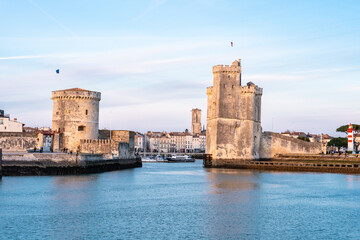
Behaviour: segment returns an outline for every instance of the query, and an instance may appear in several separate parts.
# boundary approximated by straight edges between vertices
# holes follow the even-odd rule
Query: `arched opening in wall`
[[[83,126],[78,126],[78,131],[85,131],[85,128],[87,127]]]

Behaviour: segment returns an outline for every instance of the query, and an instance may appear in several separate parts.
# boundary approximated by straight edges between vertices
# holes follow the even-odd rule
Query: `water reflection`
[[[60,187],[65,186],[70,186],[75,188],[79,188],[89,186],[87,185],[92,184],[98,179],[99,175],[97,174],[91,174],[89,175],[80,175],[66,176],[56,177],[53,179],[53,183],[56,188],[56,186]]]
[[[256,232],[256,226],[258,198],[259,197],[256,190],[259,188],[258,181],[259,176],[257,172],[237,169],[206,169],[208,180],[210,184],[209,192],[211,197],[210,202],[209,216],[207,224],[211,233],[210,236],[213,236],[213,239],[221,239],[234,238],[239,239],[248,238],[248,236],[255,236]]]
[[[68,236],[70,228],[72,236],[81,236],[83,229],[87,227],[87,223],[83,219],[82,215],[90,208],[94,208],[96,202],[98,197],[99,191],[97,186],[99,178],[99,174],[88,174],[90,175],[66,176],[53,177],[52,188],[51,201],[49,201],[48,214],[54,216],[53,223],[53,227],[48,232],[51,238],[64,239]],[[60,227],[63,225],[62,220],[55,217],[61,215],[71,217],[75,223],[67,228]]]
[[[258,178],[256,172],[246,170],[230,169],[206,169],[208,179],[211,185],[210,193],[215,194],[227,193],[235,191],[247,190],[251,190],[257,188],[258,186],[255,180]]]

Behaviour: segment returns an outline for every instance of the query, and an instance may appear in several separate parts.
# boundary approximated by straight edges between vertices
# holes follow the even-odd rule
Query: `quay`
[[[212,159],[211,154],[204,154],[203,164],[205,168],[225,168],[248,169],[266,170],[285,171],[312,172],[344,173],[355,174],[360,173],[360,158],[354,157],[350,157],[322,155],[288,154],[280,154],[270,159],[250,160],[228,159]]]
[[[54,153],[4,153],[2,163],[2,172],[3,176],[18,176],[41,175],[66,175],[81,174],[96,173],[131,168],[142,167],[141,158],[138,157],[126,159],[112,157],[107,154],[80,154]],[[0,168],[1,170],[1,163]]]
[[[2,177],[2,149],[0,149],[0,181]]]
[[[57,175],[78,174],[95,173],[129,168],[142,167],[141,158],[135,154],[134,147],[134,140],[135,132],[128,130],[99,130],[99,103],[101,99],[101,93],[78,88],[73,88],[69,89],[52,91],[53,108],[52,121],[52,128],[30,132],[25,132],[22,124],[16,121],[11,121],[18,128],[7,129],[7,132],[0,132],[0,146],[3,150],[2,159],[2,176],[39,175]],[[9,122],[11,117],[4,115],[4,111],[0,111],[0,116],[4,122]]]

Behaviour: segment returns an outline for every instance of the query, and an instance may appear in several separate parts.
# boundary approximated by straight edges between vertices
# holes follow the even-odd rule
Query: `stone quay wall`
[[[29,132],[4,132],[0,133],[0,148],[3,149],[3,152],[24,152],[28,149],[38,148],[39,146],[38,135],[37,133]]]
[[[112,156],[112,154],[79,154],[57,153],[5,153],[3,156],[3,163],[2,168],[3,176],[14,176],[37,175],[59,175],[76,174],[95,173],[118,170],[127,168],[142,167],[141,158],[136,158],[122,159]]]
[[[360,174],[360,161],[353,161],[349,160],[339,159],[328,157],[322,157],[322,159],[314,161],[305,159],[301,160],[293,158],[285,159],[257,160],[250,160],[228,159],[212,159],[210,154],[204,155],[204,161],[203,163],[205,168],[223,168],[246,169],[264,170],[269,171],[269,170],[278,171],[285,171],[308,172],[320,172],[339,173]]]
[[[322,147],[321,143],[313,143],[281,135],[281,134],[270,132],[264,132],[261,137],[260,150],[260,159],[270,159],[274,158],[277,154],[320,154],[322,151]]]

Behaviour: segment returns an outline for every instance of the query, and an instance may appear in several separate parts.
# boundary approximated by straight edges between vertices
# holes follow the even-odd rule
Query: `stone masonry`
[[[246,86],[241,86],[241,65],[240,60],[236,60],[229,66],[218,65],[213,67],[213,86],[207,88],[208,102],[206,142],[207,153],[212,154],[213,158],[218,159],[259,159],[260,140],[262,130],[261,125],[261,103],[262,89],[250,82]]]
[[[197,109],[192,109],[192,117],[191,134],[193,135],[197,135],[201,133],[201,109],[199,109],[195,108]]]
[[[53,108],[52,128],[56,133],[54,140],[54,151],[58,151],[63,149],[67,149],[74,152],[78,150],[80,146],[80,139],[98,139],[99,113],[99,102],[101,98],[101,93],[77,88],[73,88],[71,89],[61,90],[52,92]]]
[[[225,65],[218,65],[213,67],[213,86],[207,88],[208,101],[207,118],[206,147],[206,152],[211,155],[214,160],[212,166],[221,165],[223,161],[228,159],[235,160],[246,160],[269,159],[280,153],[315,154],[321,153],[321,144],[313,143],[306,143],[300,140],[296,140],[273,133],[262,133],[261,120],[261,103],[262,89],[250,82],[243,86],[241,84],[241,68],[240,59],[233,62],[231,66]]]

